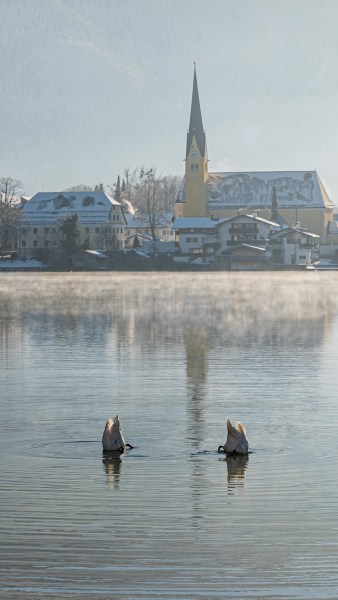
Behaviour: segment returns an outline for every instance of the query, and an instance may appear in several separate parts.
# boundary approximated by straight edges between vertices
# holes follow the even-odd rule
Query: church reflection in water
[[[208,389],[208,351],[209,353],[207,330],[202,326],[193,326],[186,330],[184,338],[186,357],[186,381],[187,403],[187,443],[191,450],[191,483],[192,505],[192,526],[198,531],[200,521],[203,517],[204,512],[203,507],[203,498],[207,484],[207,479],[206,464],[201,455],[195,454],[203,451],[202,443],[206,435],[206,418],[205,411]]]

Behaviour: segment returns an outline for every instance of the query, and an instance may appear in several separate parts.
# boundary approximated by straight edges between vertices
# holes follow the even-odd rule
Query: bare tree
[[[138,167],[133,170],[129,167],[124,169],[122,182],[120,189],[117,183],[111,189],[113,196],[116,188],[119,190],[120,202],[128,212],[134,213],[134,208],[137,213],[139,218],[144,218],[144,222],[148,224],[153,238],[156,239],[156,229],[163,221],[163,216],[165,213],[174,212],[174,207],[178,194],[182,179],[181,177],[169,175],[165,176],[159,176],[155,167],[150,168]],[[118,176],[118,183],[120,179]]]
[[[182,181],[182,177],[178,176],[169,175],[162,177],[162,189],[164,206],[166,212],[174,212],[175,203],[177,199],[179,191]]]
[[[8,205],[13,204],[14,201],[20,193],[23,188],[23,184],[20,180],[14,179],[10,177],[2,177],[0,180],[0,187],[1,201]]]
[[[149,223],[149,226],[153,240],[156,240],[156,228],[158,225],[159,218],[163,213],[165,209],[163,199],[162,186],[162,182],[161,178],[157,176],[156,169],[152,168],[146,170],[142,167],[139,173],[138,181],[135,187],[135,191],[137,196],[137,207],[142,214],[145,215]]]
[[[22,181],[8,177],[2,177],[0,180],[0,247],[1,251],[4,251],[12,249],[16,246],[18,223],[20,218],[20,210],[17,204],[15,207],[15,202],[20,191],[23,187]]]

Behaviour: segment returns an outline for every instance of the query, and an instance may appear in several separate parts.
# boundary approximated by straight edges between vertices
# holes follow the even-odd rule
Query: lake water
[[[0,274],[0,599],[114,599],[125,600],[272,599],[338,599],[338,272],[196,273]],[[218,445],[226,441],[226,417],[245,422],[252,452],[248,458],[231,459],[217,453]],[[124,438],[136,447],[118,460],[103,459],[101,441],[105,420],[119,412]]]

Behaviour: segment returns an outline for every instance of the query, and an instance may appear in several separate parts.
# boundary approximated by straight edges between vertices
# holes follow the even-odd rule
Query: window
[[[198,238],[196,237],[187,237],[186,240],[186,242],[194,243],[198,242]]]
[[[34,241],[33,242],[33,247],[37,247],[38,244],[36,240]]]
[[[33,228],[33,234],[37,234],[38,232],[37,228]]]
[[[24,239],[21,243],[22,248],[23,247],[26,247],[26,242]]]
[[[90,228],[88,227],[85,228],[85,233],[89,234],[90,232]]]
[[[44,233],[47,234],[49,233],[49,229],[47,226],[44,230]]]
[[[195,164],[195,172],[198,172],[199,169],[198,164]]]
[[[47,247],[49,246],[49,241],[47,240],[44,241],[44,246]]]
[[[191,172],[194,172],[194,164],[191,164]]]
[[[24,235],[26,234],[26,228],[22,228],[21,230],[21,234]]]
[[[99,227],[96,227],[95,229],[95,233],[99,233],[100,230]]]
[[[306,256],[305,255],[301,255],[300,254],[299,259],[304,260],[306,259]]]

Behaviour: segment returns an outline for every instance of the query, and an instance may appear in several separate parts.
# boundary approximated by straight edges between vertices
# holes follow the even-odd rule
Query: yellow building
[[[274,198],[274,220],[276,220],[276,210],[280,221],[284,221],[289,227],[297,224],[320,236],[322,243],[327,243],[328,224],[333,220],[334,206],[325,189],[316,171],[277,171],[255,172],[209,172],[206,138],[202,120],[196,74],[196,68],[194,74],[190,120],[187,140],[185,166],[185,175],[176,204],[175,213],[176,217],[207,217],[216,219],[232,217],[242,212],[258,212],[259,216],[266,219],[271,219],[273,196]]]

